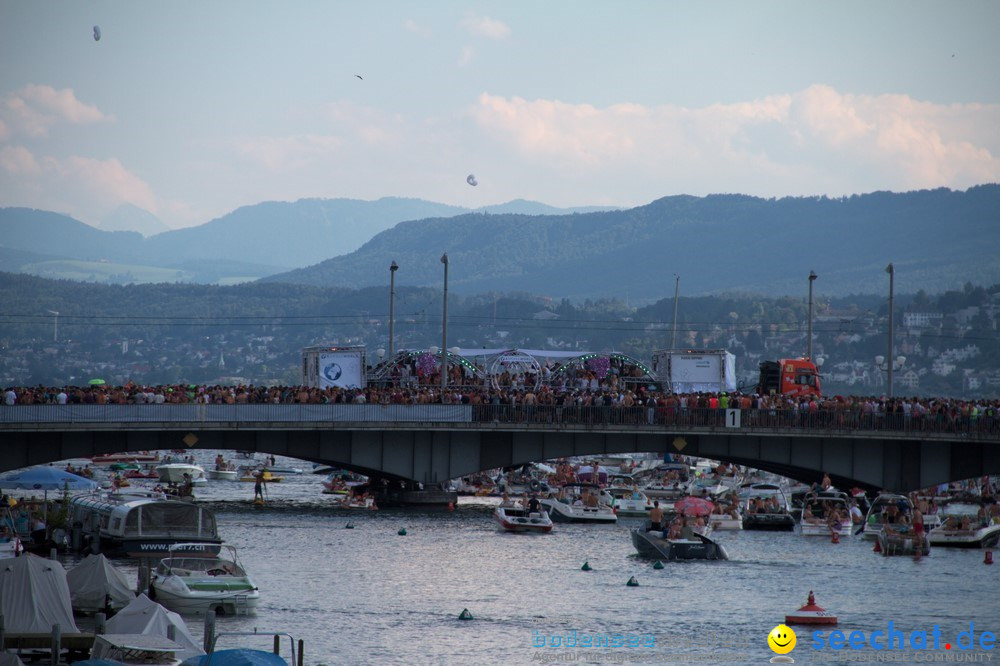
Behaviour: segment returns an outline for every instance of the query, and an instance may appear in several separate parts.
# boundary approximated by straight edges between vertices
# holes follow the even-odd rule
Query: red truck
[[[780,359],[776,361],[764,361],[760,363],[760,370],[758,391],[761,395],[780,394],[792,396],[812,395],[821,396],[820,376],[816,365],[810,359],[800,358],[798,359]]]

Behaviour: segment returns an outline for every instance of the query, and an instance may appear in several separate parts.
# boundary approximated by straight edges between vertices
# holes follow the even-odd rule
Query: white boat
[[[883,493],[874,500],[865,518],[864,527],[861,536],[866,539],[877,539],[884,529],[884,525],[888,522],[901,526],[910,522],[913,514],[913,505],[909,498],[904,495]]]
[[[613,509],[619,517],[633,517],[648,518],[649,514],[653,510],[653,505],[648,496],[638,489],[631,477],[613,477],[611,486],[604,491],[611,496]]]
[[[690,481],[687,490],[688,495],[694,497],[702,497],[711,499],[716,496],[729,492],[730,488],[723,484],[719,478],[704,476],[700,476]]]
[[[150,585],[154,599],[166,608],[182,614],[204,614],[213,609],[217,615],[249,614],[254,611],[259,599],[259,590],[238,559],[235,548],[227,544],[222,545],[219,554],[213,555],[201,548],[202,544],[176,544],[170,548],[170,555],[161,560],[153,574]]]
[[[581,483],[563,485],[557,497],[542,498],[540,502],[554,522],[570,522],[600,524],[613,524],[617,522],[617,516],[610,505],[610,496],[604,493],[602,497],[601,489],[597,485]],[[596,506],[594,501],[591,497],[596,498]]]
[[[227,469],[211,469],[206,472],[209,479],[212,480],[236,481],[238,477],[238,471],[234,469],[231,470]]]
[[[773,483],[751,483],[741,489],[740,495],[743,500],[743,529],[750,530],[793,531],[795,527],[795,520],[790,511],[788,500],[781,487]]]
[[[188,480],[184,475],[190,476],[190,482],[195,485],[206,483],[207,481],[205,470],[201,467],[197,465],[186,463],[169,463],[155,467],[161,482],[183,484]]]
[[[545,533],[551,532],[553,523],[547,512],[538,507],[538,510],[534,511],[517,506],[510,506],[501,505],[494,509],[493,518],[504,531],[524,533],[530,532]]]
[[[651,499],[665,500],[672,501],[679,499],[687,494],[687,488],[690,481],[690,467],[683,463],[671,463],[663,463],[653,470],[640,473],[638,477],[651,479],[641,488],[645,495]]]
[[[850,509],[846,493],[834,490],[809,492],[804,498],[802,517],[800,524],[800,535],[805,536],[821,536],[830,537],[834,534],[841,536],[851,536],[853,532],[853,523],[850,516]],[[837,518],[831,515],[836,510]]]
[[[716,513],[714,512],[707,517],[707,523],[714,530],[743,530],[743,516],[739,506],[735,506],[731,513]]]
[[[941,509],[942,524],[928,532],[929,545],[960,548],[992,548],[997,546],[1000,541],[1000,523],[997,518],[982,514],[983,504],[971,502],[950,502]]]
[[[349,509],[378,510],[374,497],[364,497],[351,494],[341,495],[337,506],[341,508]]]

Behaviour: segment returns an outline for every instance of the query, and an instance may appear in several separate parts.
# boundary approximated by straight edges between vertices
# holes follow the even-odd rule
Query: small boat
[[[547,533],[552,531],[553,523],[547,512],[543,510],[533,511],[527,510],[521,507],[500,505],[494,510],[493,517],[503,530],[511,532],[526,532]]]
[[[123,477],[129,479],[159,479],[159,473],[154,469],[135,469],[124,472]]]
[[[543,507],[549,514],[550,518],[556,522],[570,522],[600,524],[616,524],[618,518],[610,504],[610,496],[603,492],[603,497],[599,486],[586,483],[564,484],[557,498],[547,497],[540,500]],[[597,503],[593,504],[594,500],[589,497],[597,497]]]
[[[968,502],[950,502],[941,509],[942,524],[928,532],[929,545],[964,548],[995,548],[1000,540],[1000,522],[995,518],[983,514],[983,504]]]
[[[255,482],[259,476],[265,483],[277,483],[283,481],[283,477],[275,475],[270,470],[266,469],[265,470],[249,473],[245,473],[238,478],[242,482]]]
[[[902,527],[904,519],[907,524],[912,517],[913,509],[913,504],[908,496],[888,493],[881,493],[872,504],[865,519],[864,527],[861,536],[866,539],[877,539],[882,532],[886,523],[894,523]]]
[[[241,564],[233,546],[226,544],[221,545],[221,550],[216,556],[202,549],[203,544],[176,544],[171,547],[169,556],[161,560],[153,574],[150,584],[153,598],[164,607],[182,614],[204,614],[211,610],[218,615],[248,614],[254,611],[259,599],[258,588]]]
[[[147,451],[140,452],[130,452],[114,453],[95,456],[91,457],[91,463],[96,464],[126,463],[139,462],[155,462],[159,461],[159,453],[153,454]]]
[[[182,484],[189,480],[194,485],[202,484],[207,482],[205,471],[203,468],[197,465],[186,463],[169,463],[155,467],[161,482]]]
[[[898,530],[892,525],[887,525],[885,530],[879,531],[876,536],[882,556],[913,555],[925,556],[930,554],[930,542],[927,533],[921,533],[918,537],[909,526],[897,526],[903,528]]]
[[[268,469],[274,473],[287,474],[303,474],[304,472],[303,468],[298,468],[286,466],[269,466]]]
[[[800,523],[800,532],[802,536],[822,536],[829,537],[835,533],[840,537],[851,536],[853,532],[853,523],[850,516],[850,510],[846,493],[830,489],[823,491],[814,491],[807,494],[803,501],[802,517]]]
[[[358,510],[356,509],[369,510],[377,510],[378,507],[373,497],[368,497],[352,495],[343,495],[337,505],[340,508]]]
[[[665,560],[728,560],[728,556],[724,548],[710,538],[692,531],[677,539],[664,538],[664,532],[648,530],[648,526],[632,528],[631,535],[633,545],[641,557]]]
[[[210,480],[216,480],[235,481],[238,477],[238,472],[234,469],[209,469],[206,473]]]
[[[795,520],[790,511],[787,499],[780,485],[769,483],[753,483],[741,490],[741,496],[745,497],[743,520],[743,529],[749,530],[794,531],[795,525]]]
[[[612,486],[605,490],[612,498],[614,511],[620,517],[631,517],[648,518],[649,514],[653,508],[652,502],[644,493],[635,488],[623,486]]]

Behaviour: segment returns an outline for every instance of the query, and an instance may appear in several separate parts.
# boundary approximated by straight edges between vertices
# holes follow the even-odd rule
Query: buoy
[[[592,568],[589,564],[589,562],[585,562],[581,568],[582,571],[590,571],[593,569]]]
[[[449,501],[447,507],[448,511],[454,511],[455,509],[455,505],[453,501]]]
[[[837,545],[840,541],[838,532],[833,532],[832,535],[831,542]]]
[[[657,560],[653,566],[654,569],[658,569],[659,570],[664,568],[664,565],[662,561],[658,560]]]
[[[639,584],[637,580],[633,575],[627,582],[627,586],[628,586],[632,587],[639,586]]]
[[[786,616],[785,621],[785,625],[800,624],[823,625],[833,625],[837,624],[837,617],[833,614],[815,604],[815,598],[812,591],[810,591],[807,600],[807,604],[801,607],[795,612]]]
[[[984,564],[990,565],[993,564],[993,555],[991,550],[987,549],[984,556]]]
[[[875,553],[880,553],[883,551],[882,550],[879,539],[876,539],[873,549],[874,554]]]
[[[470,620],[474,619],[470,611],[466,607],[460,614],[458,619],[463,621]]]
[[[354,524],[350,522],[349,522],[345,525],[345,529],[354,529]]]
[[[401,536],[405,536],[407,533],[407,531],[405,527],[404,528],[400,528],[397,533],[397,534]]]

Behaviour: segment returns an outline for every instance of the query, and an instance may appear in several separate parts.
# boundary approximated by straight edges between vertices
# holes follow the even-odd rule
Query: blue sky
[[[402,2],[0,2],[0,206],[26,206],[64,212],[95,226],[123,202],[148,210],[173,228],[200,224],[245,204],[307,197],[376,199],[385,196],[413,197],[473,207],[524,197],[559,206],[593,205],[635,206],[666,195],[736,192],[765,196],[830,195],[940,187],[962,188],[1000,180],[999,2],[589,2]],[[468,173],[477,174],[478,187],[465,184]]]

